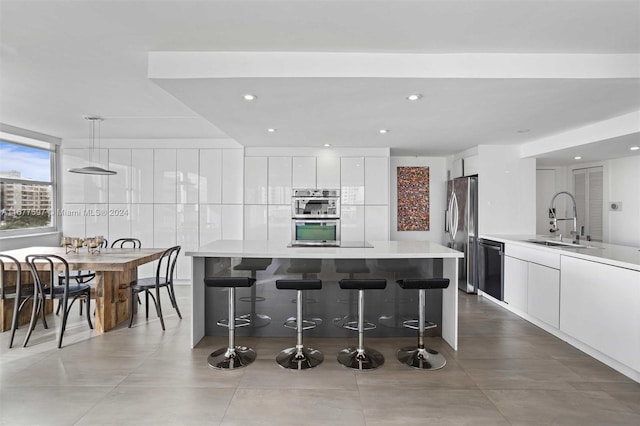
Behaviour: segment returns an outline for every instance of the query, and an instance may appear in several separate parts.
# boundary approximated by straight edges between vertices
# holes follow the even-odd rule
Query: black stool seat
[[[340,289],[366,290],[379,289],[386,289],[386,279],[343,279],[339,281]]]
[[[419,319],[404,321],[404,327],[418,330],[418,346],[409,346],[398,349],[397,354],[397,359],[402,363],[412,368],[427,370],[434,370],[442,368],[446,365],[446,360],[443,355],[432,349],[424,347],[424,329],[437,327],[435,323],[425,321],[425,290],[444,289],[448,287],[450,280],[442,278],[413,278],[411,279],[401,279],[396,281],[401,288],[408,290],[419,290]]]
[[[395,281],[399,286],[404,289],[426,289],[424,290],[433,289],[443,289],[448,288],[449,284],[449,279],[437,278],[427,278],[425,279],[402,279]]]
[[[276,288],[282,290],[320,290],[322,287],[322,281],[318,279],[307,279],[297,280],[293,279],[289,280],[276,280]]]
[[[228,319],[226,323],[218,322],[218,325],[226,326],[228,329],[228,347],[220,348],[210,354],[208,358],[208,363],[210,367],[218,369],[235,369],[244,367],[252,363],[256,358],[256,351],[252,348],[244,346],[239,346],[235,344],[235,328],[240,325],[236,325],[235,310],[235,296],[236,288],[246,288],[251,287],[256,283],[256,278],[242,277],[205,277],[204,282],[206,287],[221,288],[228,288]],[[247,322],[242,325],[248,325]]]
[[[246,287],[250,287],[254,285],[257,279],[246,277],[205,277],[204,282],[207,287],[228,287],[233,288]]]
[[[242,258],[241,262],[232,268],[235,270],[262,271],[266,270],[270,266],[272,262],[272,258]]]

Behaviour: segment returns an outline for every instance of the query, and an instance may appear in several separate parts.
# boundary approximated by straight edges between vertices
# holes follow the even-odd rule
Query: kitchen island
[[[484,296],[640,383],[640,250],[636,247],[623,246],[590,241],[580,241],[579,247],[558,245],[546,246],[543,242],[558,243],[557,239],[547,236],[482,236],[504,243],[504,301],[499,301],[479,292]]]
[[[343,278],[387,278],[387,289],[367,292],[366,313],[367,319],[379,325],[377,331],[385,336],[406,336],[416,334],[402,328],[402,322],[408,316],[416,317],[418,309],[417,294],[399,289],[394,279],[417,277],[447,277],[451,283],[447,289],[428,291],[426,312],[437,316],[438,332],[453,349],[457,351],[458,329],[458,300],[457,296],[458,260],[464,253],[427,241],[373,241],[368,244],[345,243],[345,247],[290,247],[280,242],[240,240],[220,240],[185,253],[192,258],[193,284],[191,342],[193,348],[205,335],[226,334],[226,329],[216,326],[216,322],[226,316],[226,296],[217,289],[207,289],[204,285],[204,276],[257,276],[256,294],[243,296],[238,292],[237,310],[240,315],[246,310],[261,326],[243,328],[236,330],[238,334],[268,336],[278,335],[291,336],[290,330],[282,329],[282,323],[296,312],[290,293],[275,290],[275,279],[311,277],[323,280],[323,290],[308,293],[305,305],[305,316],[318,320],[317,332],[324,336],[353,336],[340,326],[342,320],[353,316],[355,307],[351,292],[338,289],[338,281]],[[252,260],[267,260],[268,266],[251,271],[240,266],[250,264]]]

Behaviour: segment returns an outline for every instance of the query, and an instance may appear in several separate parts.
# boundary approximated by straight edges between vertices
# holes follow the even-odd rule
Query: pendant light
[[[96,166],[88,166],[86,167],[78,168],[74,168],[68,169],[69,172],[81,174],[98,175],[113,175],[117,174],[117,172]],[[98,116],[84,116],[85,119],[91,122],[92,128],[91,162],[93,162],[95,147],[96,123],[100,123],[104,119]],[[98,137],[99,140],[99,134]]]

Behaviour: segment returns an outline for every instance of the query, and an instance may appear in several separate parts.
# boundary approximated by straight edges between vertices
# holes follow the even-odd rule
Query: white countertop
[[[287,247],[286,243],[267,241],[239,240],[218,240],[194,250],[186,251],[185,255],[195,257],[238,257],[255,258],[259,257],[282,258],[355,259],[417,258],[463,258],[463,253],[429,241],[371,241],[372,248],[354,247]]]
[[[482,235],[479,237],[541,250],[552,251],[564,255],[607,264],[640,271],[640,249],[637,247],[633,247],[609,244],[592,241],[581,240],[579,244],[591,246],[589,248],[553,247],[535,244],[525,241],[529,239],[548,240],[557,240],[557,237],[552,237],[548,235]]]

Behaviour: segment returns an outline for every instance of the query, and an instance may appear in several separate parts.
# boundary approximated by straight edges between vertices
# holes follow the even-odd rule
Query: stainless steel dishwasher
[[[479,289],[484,293],[488,294],[498,300],[504,301],[504,243],[496,241],[484,239],[479,239],[479,263],[478,267],[479,275]]]

